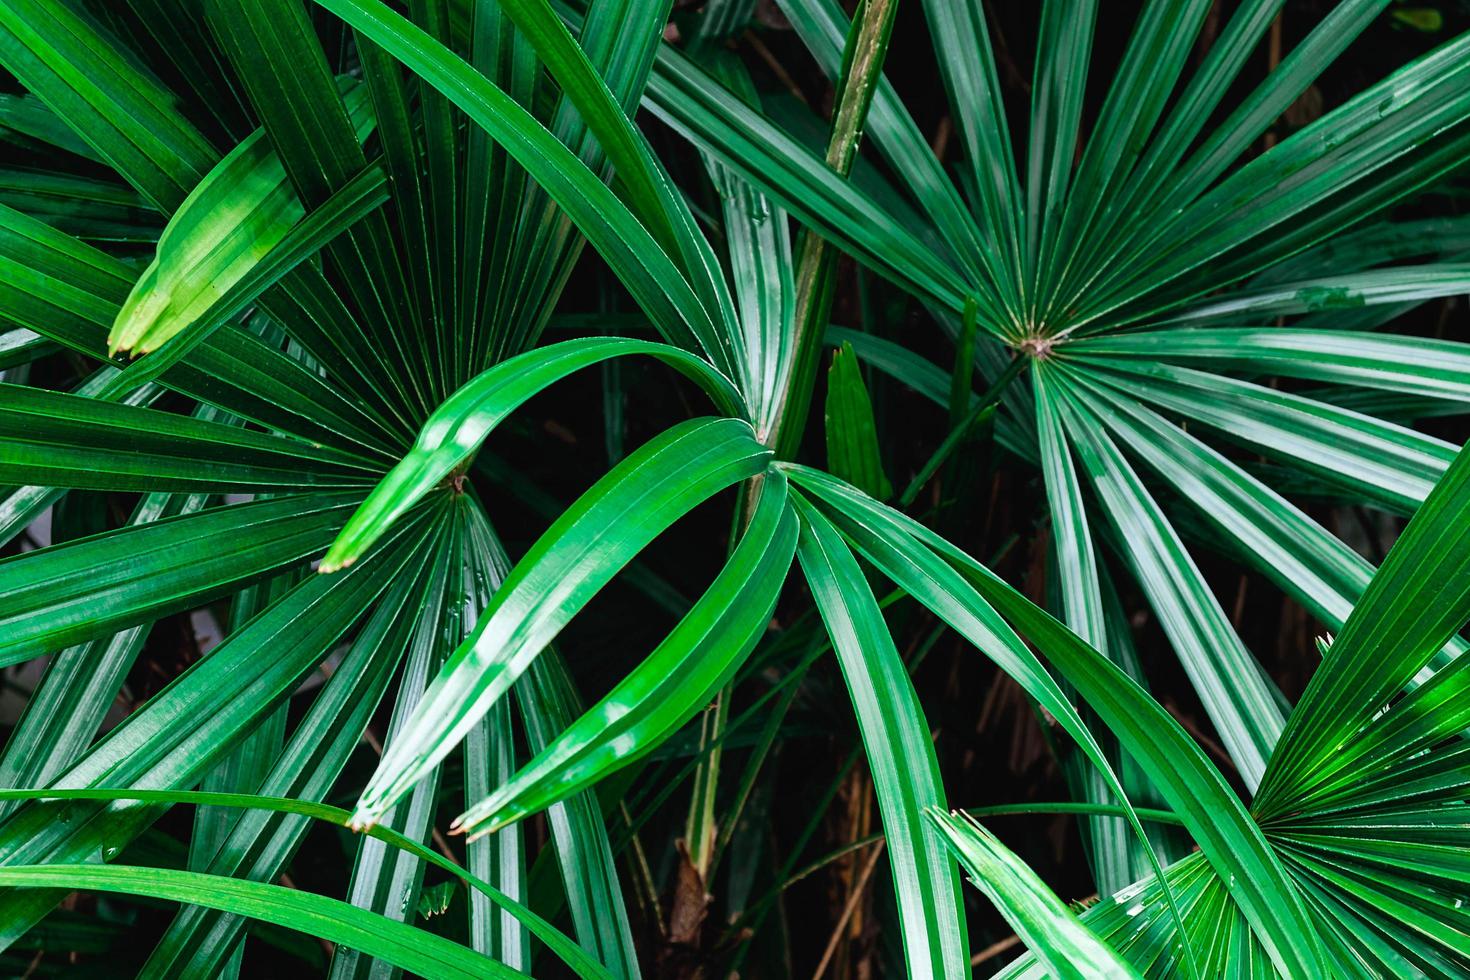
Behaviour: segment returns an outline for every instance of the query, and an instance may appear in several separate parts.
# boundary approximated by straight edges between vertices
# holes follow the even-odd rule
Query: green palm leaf
[[[1141,0],[1132,14],[1086,0],[897,3],[778,0],[793,35],[751,0],[315,0],[133,0],[112,4],[17,0],[0,11],[0,457],[0,724],[0,973],[129,970],[152,976],[332,975],[968,975],[1012,931],[1029,949],[1002,976],[1454,976],[1470,964],[1466,895],[1465,459],[1466,351],[1453,332],[1470,246],[1458,209],[1470,136],[1467,44],[1452,10],[1402,31],[1386,0],[1342,0],[1311,13],[1278,0]],[[1099,901],[1075,915],[1051,887],[1087,890],[1070,832],[1000,820],[1019,811],[1075,818]],[[1005,842],[946,812],[950,800],[995,818]],[[1038,802],[1041,772],[1063,774],[1071,800]],[[1320,662],[1295,637],[1324,630]],[[70,888],[106,895],[55,909]],[[955,857],[984,894],[960,890]]]
[[[1104,942],[1090,932],[1024,862],[978,824],[932,808],[925,815],[943,835],[947,846],[965,868],[972,882],[992,897],[1024,939],[1058,978],[1128,978],[1140,975]]]
[[[388,920],[336,900],[275,885],[208,876],[192,872],[130,867],[53,864],[41,866],[13,866],[0,868],[0,880],[13,885],[39,887],[60,885],[137,894],[186,903],[203,903],[227,911],[317,933],[334,941],[378,955],[395,965],[432,978],[519,977],[524,975],[431,933]]]
[[[908,974],[915,977],[950,976],[965,969],[967,959],[963,916],[956,876],[943,855],[943,846],[921,816],[927,807],[944,805],[937,765],[920,705],[876,603],[852,554],[830,523],[818,512],[797,498],[803,529],[797,553],[841,665],[867,749],[892,866]]]
[[[787,504],[786,479],[778,471],[765,479],[759,504],[743,538],[719,576],[668,636],[637,668],[520,771],[464,813],[455,825],[471,834],[490,833],[592,783],[653,749],[688,720],[734,673],[766,629],[795,552],[797,524]]]
[[[453,654],[417,709],[397,747],[389,750],[360,801],[354,819],[358,825],[375,824],[387,808],[443,758],[520,675],[561,628],[627,561],[683,514],[713,494],[764,469],[771,452],[753,439],[749,425],[735,419],[696,419],[669,430],[625,459],[559,518],[507,578],[467,640]]]

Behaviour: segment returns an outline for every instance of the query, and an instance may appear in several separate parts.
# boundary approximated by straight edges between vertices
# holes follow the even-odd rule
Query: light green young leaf
[[[119,352],[149,353],[205,315],[304,218],[305,211],[264,129],[258,129],[227,154],[187,196],[160,236],[155,256],[133,287],[116,316],[107,341],[109,357]],[[356,84],[343,95],[360,140],[366,137],[375,124],[365,87]]]
[[[729,562],[701,598],[661,644],[615,688],[509,780],[458,818],[455,826],[473,835],[490,833],[575,792],[649,752],[680,728],[741,665],[765,631],[794,555],[798,525],[788,503],[787,478],[777,470],[766,475],[755,514]]]
[[[362,554],[392,523],[471,456],[495,427],[517,407],[555,382],[580,369],[613,357],[638,353],[652,355],[694,380],[710,395],[719,409],[740,417],[745,412],[741,396],[729,381],[702,359],[669,345],[616,338],[590,338],[563,342],[524,353],[491,368],[463,386],[433,412],[420,433],[412,450],[384,477],[345,526],[320,565],[320,572],[329,573],[345,567]]]
[[[931,806],[924,815],[942,835],[946,845],[965,868],[973,884],[991,899],[1025,944],[1048,968],[1056,980],[1124,980],[1141,975],[1078,918],[1029,866],[968,815],[948,814]]]
[[[695,419],[673,427],[628,456],[564,512],[513,569],[469,637],[448,660],[362,794],[354,816],[354,826],[370,826],[453,749],[564,626],[624,565],[679,517],[724,488],[765,470],[771,451],[756,442],[749,424],[736,419]]]
[[[387,177],[379,168],[371,165],[298,222],[196,318],[182,324],[170,324],[165,333],[149,334],[161,343],[145,360],[131,362],[116,384],[125,389],[154,380],[175,365],[273,285],[382,204],[388,198]]]
[[[316,442],[339,445],[344,441],[382,451],[383,433],[365,413],[360,401],[345,396],[299,360],[267,344],[247,330],[216,331],[195,348],[184,363],[174,365],[160,380],[164,385],[244,419]],[[106,358],[106,336],[138,273],[118,258],[0,204],[0,316],[89,357]],[[117,380],[108,380],[105,387],[110,394],[93,393],[93,397],[116,397],[126,392]]]

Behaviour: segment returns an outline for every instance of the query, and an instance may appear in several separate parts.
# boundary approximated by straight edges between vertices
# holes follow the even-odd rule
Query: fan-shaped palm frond
[[[1372,329],[1381,315],[1467,288],[1462,222],[1394,222],[1385,209],[1444,177],[1470,148],[1466,39],[1452,41],[1243,164],[1260,134],[1384,6],[1344,1],[1233,111],[1224,102],[1280,2],[1246,0],[1182,86],[1205,0],[1149,0],[1087,140],[1080,137],[1096,4],[1045,3],[1024,168],[1014,154],[980,2],[925,5],[965,160],[953,182],[880,74],[895,5],[869,0],[852,26],[823,0],[790,0],[786,13],[838,86],[824,153],[767,121],[742,63],[707,44],[750,5],[708,4],[688,54],[663,41],[668,2],[601,0],[575,8],[528,0],[241,0],[13,1],[0,8],[0,61],[26,92],[0,99],[0,136],[27,156],[0,201],[0,371],[0,538],[7,542],[90,491],[138,495],[107,529],[0,559],[0,666],[52,656],[0,758],[0,947],[16,947],[73,888],[182,903],[141,966],[147,976],[241,975],[249,919],[308,932],[336,947],[292,955],[333,975],[519,976],[547,971],[546,951],[579,976],[638,976],[642,967],[623,879],[651,922],[662,920],[637,821],[619,795],[713,701],[682,774],[650,792],[694,784],[676,904],[670,923],[697,933],[705,895],[806,670],[830,648],[868,768],[890,872],[903,970],[916,978],[966,975],[971,937],[953,849],[1039,955],[1016,973],[1085,960],[1115,974],[1389,975],[1463,968],[1460,655],[1470,587],[1461,532],[1470,460],[1402,423],[1463,401],[1468,347],[1444,340],[1409,349]],[[883,578],[1004,671],[1055,723],[1090,813],[1096,877],[1113,896],[1077,919],[1000,843],[952,817],[929,719],[878,595]],[[576,373],[634,355],[680,374],[707,403],[623,453],[512,561],[478,489],[497,427]],[[903,507],[993,416],[999,443],[1042,466],[1065,626]],[[1188,550],[1174,499],[1197,508],[1222,541],[1340,633],[1294,711],[1244,646]],[[1145,687],[1120,635],[1098,539],[1129,564],[1253,798],[1249,804]],[[617,577],[653,592],[677,617],[588,710],[555,642]],[[828,327],[839,247],[915,294],[955,335],[962,356],[948,373],[887,339]],[[948,436],[894,506],[861,360],[909,383],[948,409]],[[1415,519],[1378,571],[1271,486],[1272,472],[1222,441],[1336,492]],[[159,620],[222,603],[223,638],[98,738],[106,712]],[[586,242],[661,339],[544,337]],[[669,586],[639,562],[680,520],[737,487],[729,546],[712,577]],[[353,828],[345,901],[277,884],[316,823]],[[632,119],[640,101],[698,143],[719,219],[699,211]],[[826,386],[829,473],[797,462],[825,340],[841,345]],[[721,749],[776,697],[729,808],[718,816]],[[876,201],[854,171],[864,131],[908,186]],[[199,807],[173,866],[147,859],[154,828],[179,804]],[[1167,806],[1182,835],[1156,850],[1133,797]],[[446,799],[465,833],[464,865],[431,849]],[[428,867],[465,883],[467,912],[444,926],[445,886],[424,887]],[[365,783],[352,760],[379,713],[388,723]],[[771,688],[737,720],[727,693],[756,676]],[[782,596],[801,597],[799,625],[771,628]],[[536,497],[516,471],[492,476]]]
[[[1061,604],[1068,625],[1100,649],[1109,649],[1099,542],[1108,542],[1141,586],[1238,771],[1250,788],[1258,782],[1287,716],[1285,701],[1237,634],[1191,553],[1200,531],[1337,630],[1371,577],[1373,567],[1288,497],[1303,481],[1356,503],[1412,514],[1453,456],[1455,446],[1406,428],[1418,416],[1464,412],[1464,394],[1451,380],[1470,348],[1454,341],[1404,341],[1367,332],[1421,302],[1467,290],[1462,221],[1401,221],[1387,209],[1457,170],[1470,142],[1464,36],[1450,41],[1256,155],[1261,135],[1382,12],[1383,3],[1340,2],[1237,104],[1227,100],[1283,4],[1270,0],[1239,4],[1196,65],[1190,56],[1211,4],[1165,0],[1144,4],[1115,75],[1101,80],[1089,68],[1099,4],[1056,0],[1042,4],[1026,139],[1014,146],[982,4],[937,2],[924,5],[963,157],[952,180],[890,85],[879,83],[868,128],[873,143],[905,186],[882,193],[831,180],[812,149],[732,99],[690,59],[664,47],[649,89],[650,107],[707,152],[722,157],[824,235],[917,296],[956,337],[968,302],[975,310],[983,339],[974,362],[993,379],[1011,355],[1028,363],[1031,396],[1006,399],[1013,418],[1002,444],[1042,465],[1050,507]],[[781,6],[824,71],[838,71],[846,26],[840,10],[823,0],[790,0]],[[832,339],[945,405],[944,375],[864,334],[834,329]],[[1096,120],[1084,137],[1081,118],[1089,91],[1103,96]],[[1318,388],[1283,392],[1276,380],[1324,382]]]

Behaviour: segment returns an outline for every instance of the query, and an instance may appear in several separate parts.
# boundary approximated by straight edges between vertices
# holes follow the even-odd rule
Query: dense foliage
[[[1464,9],[1381,0],[1046,0],[1037,6],[964,0],[704,0],[3,0],[0,15],[0,533],[0,661],[10,681],[0,766],[0,961],[7,976],[662,976],[1461,976],[1470,971],[1470,664],[1461,630],[1470,615],[1469,345],[1450,338],[1470,285],[1470,217],[1458,217],[1470,144],[1470,41]]]

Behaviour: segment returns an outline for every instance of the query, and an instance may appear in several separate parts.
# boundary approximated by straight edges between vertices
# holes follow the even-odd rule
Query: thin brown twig
[[[1196,44],[1195,57],[1196,68],[1203,63],[1218,37],[1221,17],[1221,5],[1220,0],[1212,0],[1211,6],[1201,30]]]
[[[1014,934],[1006,938],[994,943],[971,956],[970,966],[976,966],[1019,945],[1021,941],[1019,937]]]
[[[1240,577],[1232,615],[1232,625],[1238,633],[1240,629],[1244,613],[1248,582],[1247,576],[1243,574]]]
[[[315,936],[318,943],[322,948],[329,959],[335,956],[336,944],[325,938],[320,936]],[[282,886],[290,889],[299,891],[301,890],[287,872],[283,871],[278,876],[278,880]]]
[[[935,135],[931,141],[931,149],[937,159],[942,162],[949,145],[953,132],[953,127],[950,115],[946,114],[941,119],[936,129]]]
[[[619,814],[630,833],[630,849],[632,853],[632,864],[635,872],[633,890],[645,920],[654,923],[661,939],[667,936],[667,931],[658,910],[658,890],[654,883],[652,874],[645,850],[625,803],[619,802]]]
[[[1166,700],[1165,706],[1168,711],[1195,740],[1199,742],[1221,767],[1236,771],[1235,763],[1220,743],[1211,737],[1188,715],[1182,711],[1170,700]]]
[[[1031,83],[1026,73],[1021,70],[1011,51],[999,18],[992,3],[987,0],[985,6],[992,29],[991,35],[996,62],[1003,80],[1008,87],[1029,97],[1031,90]]]
[[[743,39],[789,92],[804,104],[810,105],[809,101],[801,90],[794,79],[770,50],[753,31],[748,30],[742,35]]]
[[[877,844],[871,852],[853,887],[842,913],[832,932],[823,955],[813,975],[812,980],[820,980],[836,952],[848,922],[855,912],[878,861],[886,848],[886,839]]]

